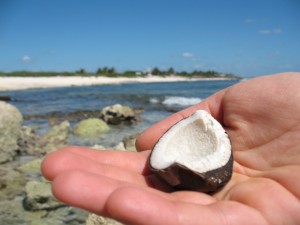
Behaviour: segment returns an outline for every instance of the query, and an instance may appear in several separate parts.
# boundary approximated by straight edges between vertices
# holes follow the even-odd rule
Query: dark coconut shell
[[[189,190],[203,192],[207,193],[211,192],[215,192],[219,190],[228,183],[232,176],[233,161],[233,157],[231,153],[231,156],[226,164],[222,167],[203,173],[199,173],[195,172],[184,166],[176,163],[169,167],[163,170],[153,169],[150,164],[150,169],[163,180],[173,187],[179,190]]]
[[[203,192],[207,193],[216,192],[220,190],[224,186],[228,183],[232,176],[233,166],[233,153],[231,148],[230,151],[230,156],[228,160],[224,166],[202,173],[197,172],[192,170],[181,164],[175,163],[165,169],[159,170],[152,167],[150,162],[151,154],[149,160],[149,166],[151,171],[161,179],[174,188],[180,190],[189,190]],[[231,141],[228,135],[229,143]]]

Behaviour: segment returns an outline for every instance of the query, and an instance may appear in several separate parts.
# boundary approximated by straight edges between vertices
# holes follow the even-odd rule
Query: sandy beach
[[[0,77],[0,91],[22,90],[26,89],[45,88],[65,87],[72,86],[87,86],[96,85],[113,84],[132,83],[141,82],[145,83],[164,82],[192,81],[195,80],[216,80],[229,79],[227,78],[188,78],[176,76],[164,77],[155,76],[130,78],[122,77],[117,78],[101,77],[102,76],[96,77],[93,76],[89,77],[84,77],[72,76],[68,77],[64,76],[58,76],[54,77]]]

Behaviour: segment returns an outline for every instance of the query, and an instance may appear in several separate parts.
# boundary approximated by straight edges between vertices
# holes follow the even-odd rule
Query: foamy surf
[[[169,107],[172,106],[180,106],[184,107],[194,105],[199,103],[200,101],[201,103],[201,98],[191,97],[173,96],[167,96],[162,99],[157,98],[153,97],[149,99],[149,102],[153,104],[162,104]]]
[[[166,97],[162,103],[163,104],[167,106],[189,106],[197,104],[200,102],[201,102],[201,100],[200,98],[190,97],[192,98],[185,97],[173,96],[169,96],[171,97]]]

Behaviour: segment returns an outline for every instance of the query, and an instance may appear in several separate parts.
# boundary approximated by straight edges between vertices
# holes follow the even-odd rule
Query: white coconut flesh
[[[179,164],[199,173],[204,173],[222,167],[229,161],[231,154],[231,144],[227,134],[221,124],[216,120],[207,112],[203,110],[197,110],[194,114],[172,126],[160,139],[155,146],[152,152],[150,160],[150,164],[153,169],[159,170],[163,170],[175,164]]]

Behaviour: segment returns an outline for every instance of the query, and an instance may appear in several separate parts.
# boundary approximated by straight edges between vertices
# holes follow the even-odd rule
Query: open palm
[[[139,153],[111,151],[97,151],[81,147],[67,147],[48,155],[44,161],[42,167],[44,176],[52,181],[53,192],[56,197],[67,204],[79,207],[105,216],[109,216],[129,224],[224,224],[228,225],[249,224],[300,224],[300,102],[300,74],[290,73],[258,78],[243,82],[221,91],[211,96],[199,104],[186,109],[173,115],[154,125],[141,134],[136,143]],[[157,178],[148,169],[148,161],[150,150],[165,131],[176,122],[190,115],[198,109],[203,109],[209,112],[224,126],[230,137],[234,154],[234,172],[231,181],[220,191],[212,195],[197,192],[185,191],[175,191]]]

